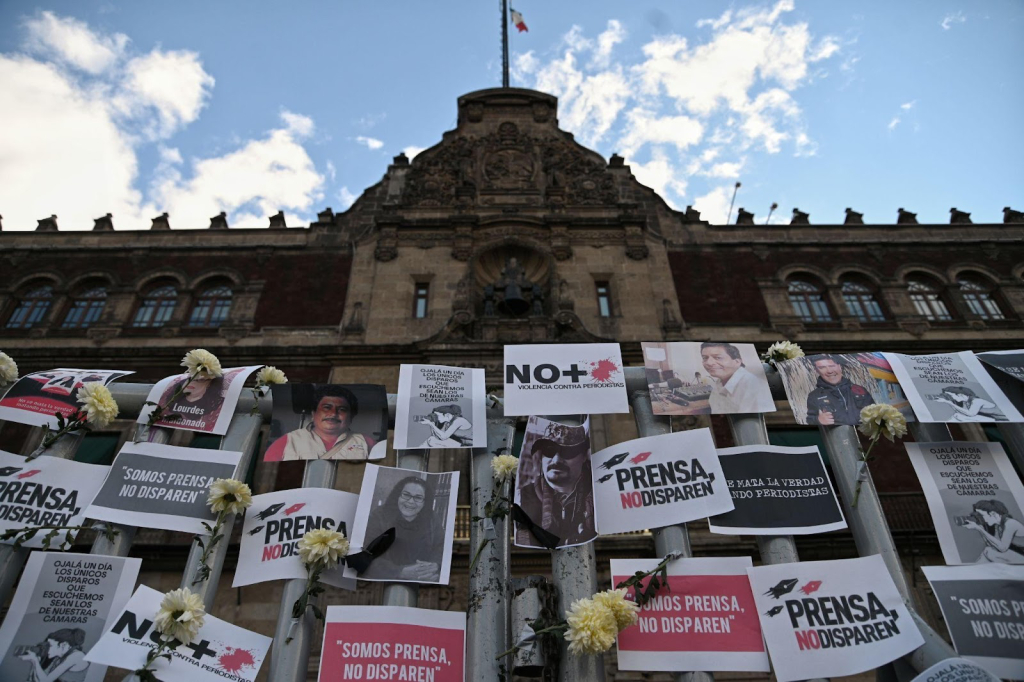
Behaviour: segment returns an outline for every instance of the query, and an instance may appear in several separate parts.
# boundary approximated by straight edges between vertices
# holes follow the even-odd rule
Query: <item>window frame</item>
[[[814,277],[801,274],[794,274],[786,278],[787,295],[790,305],[792,314],[805,324],[827,324],[836,322],[836,316],[828,300],[826,288]],[[800,290],[793,289],[801,286],[810,287]]]
[[[5,321],[4,328],[14,330],[27,330],[39,326],[45,322],[54,302],[55,294],[55,287],[50,283],[41,283],[37,286],[24,288],[22,294],[18,296],[14,308]]]
[[[131,328],[141,330],[162,328],[172,321],[174,313],[177,308],[179,293],[177,285],[173,283],[166,283],[153,286],[142,297],[131,320]],[[146,311],[150,311],[144,321],[139,319]],[[170,290],[173,294],[168,294],[166,290]]]
[[[87,289],[83,289],[80,293],[72,297],[67,307],[60,325],[60,330],[86,330],[100,320],[108,299],[108,288],[106,284],[98,284]]]
[[[429,299],[430,291],[430,283],[427,281],[414,281],[413,296],[412,315],[413,319],[428,319],[430,311]]]
[[[614,313],[610,280],[605,279],[600,280],[595,280],[595,287],[597,304],[598,316],[605,319],[612,318]]]
[[[840,279],[840,293],[849,314],[863,324],[875,324],[888,322],[889,318],[877,294],[878,290],[868,282],[859,277],[853,276],[847,276]]]
[[[925,274],[909,274],[905,279],[905,283],[907,294],[917,314],[931,322],[951,322],[955,320],[953,308],[945,295],[943,286],[934,278]]]
[[[988,279],[981,275],[971,272],[965,272],[957,275],[956,280],[961,297],[968,311],[980,319],[989,322],[1000,322],[1008,319],[996,295],[997,288],[989,283]]]
[[[191,328],[198,328],[213,329],[222,327],[229,320],[234,298],[234,291],[231,284],[226,282],[208,284],[196,298],[190,311],[187,326]]]

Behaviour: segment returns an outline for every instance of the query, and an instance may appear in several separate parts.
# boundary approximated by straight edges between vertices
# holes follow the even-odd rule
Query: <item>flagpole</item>
[[[508,0],[501,0],[502,16],[502,87],[506,88],[510,87],[509,76],[509,61],[508,38]]]

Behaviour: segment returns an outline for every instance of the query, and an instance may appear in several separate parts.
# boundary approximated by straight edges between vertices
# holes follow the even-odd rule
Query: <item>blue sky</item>
[[[61,229],[90,229],[94,218],[112,211],[117,229],[147,229],[151,217],[168,210],[173,227],[206,228],[210,216],[225,209],[233,226],[266,226],[266,216],[283,208],[291,225],[305,225],[326,205],[342,211],[362,190],[380,179],[393,155],[432,146],[455,124],[458,95],[500,84],[498,0],[421,2],[229,2],[122,3],[78,1],[0,3],[0,212],[5,230],[34,229],[38,218],[57,213]],[[512,34],[513,84],[559,95],[561,126],[601,154],[622,153],[638,178],[680,209],[692,203],[713,223],[723,222],[735,181],[743,182],[736,203],[764,220],[773,201],[780,205],[771,221],[788,222],[793,206],[810,213],[813,223],[838,224],[847,206],[864,213],[868,222],[894,223],[898,206],[918,213],[920,221],[946,223],[951,205],[972,213],[975,222],[1001,222],[1003,205],[1024,210],[1024,138],[1019,117],[1024,108],[1024,4],[1018,0],[866,2],[849,3],[790,0],[763,3],[518,0],[530,32]]]

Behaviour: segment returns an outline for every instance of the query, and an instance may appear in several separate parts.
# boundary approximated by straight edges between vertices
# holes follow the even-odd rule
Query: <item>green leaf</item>
[[[312,610],[315,618],[321,621],[325,620],[324,614],[318,606],[314,604],[310,606]]]

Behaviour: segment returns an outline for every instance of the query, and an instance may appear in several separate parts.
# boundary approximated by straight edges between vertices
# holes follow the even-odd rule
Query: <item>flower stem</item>
[[[568,630],[568,625],[566,621],[561,622],[534,632],[534,637],[538,638],[543,635],[556,632],[561,632],[563,633]],[[522,644],[516,644],[510,649],[496,656],[494,660],[498,660],[508,655],[513,654],[521,648],[522,648]]]
[[[866,469],[870,453],[879,440],[880,434],[873,437],[866,451],[862,452],[860,460]],[[856,508],[859,500],[862,484],[860,467],[858,467],[856,484],[854,497],[850,508]]]
[[[218,515],[207,541],[203,545],[203,552],[192,583],[193,586],[203,582],[209,578],[212,569],[209,567],[208,562],[211,552],[218,541],[228,512],[227,510],[222,510]]]
[[[482,552],[488,543],[492,541],[490,538],[486,538],[482,540],[477,549],[473,559],[470,565],[468,570],[468,574],[472,575],[475,566]]]

